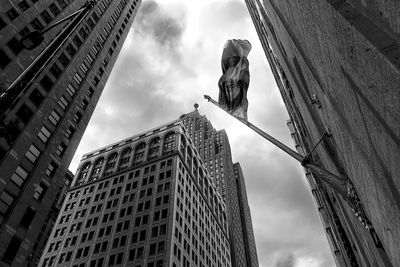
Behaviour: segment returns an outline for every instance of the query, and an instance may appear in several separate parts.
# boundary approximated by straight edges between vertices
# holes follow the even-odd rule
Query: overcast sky
[[[244,172],[254,228],[260,266],[267,267],[333,267],[334,263],[302,169],[298,163],[244,126],[204,100],[203,93],[218,99],[218,80],[221,75],[220,60],[225,41],[229,39],[248,39],[252,44],[253,48],[249,55],[251,81],[248,94],[249,105],[248,116],[250,121],[291,147],[294,147],[286,123],[288,116],[280,96],[244,2],[240,0],[144,0],[123,47],[99,102],[70,167],[74,173],[81,157],[85,153],[176,119],[182,114],[192,112],[194,103],[198,103],[200,113],[206,115],[216,129],[226,129],[231,145],[233,161],[239,161]]]

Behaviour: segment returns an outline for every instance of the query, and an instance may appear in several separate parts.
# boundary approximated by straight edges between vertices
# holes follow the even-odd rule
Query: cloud
[[[154,0],[143,2],[141,7],[141,11],[138,15],[137,20],[138,23],[134,24],[138,34],[142,35],[146,35],[155,40],[160,45],[170,50],[174,50],[180,43],[185,27],[186,21],[184,8],[180,5],[174,5],[173,8],[164,6],[155,1]]]
[[[176,119],[183,113],[191,112],[196,101],[200,104],[200,112],[208,117],[216,129],[226,129],[231,145],[233,162],[239,161],[243,169],[256,240],[260,266],[332,267],[334,264],[302,169],[298,163],[255,133],[202,99],[203,94],[208,94],[214,97],[218,95],[217,82],[221,74],[220,65],[220,58],[225,40],[235,38],[248,39],[254,46],[249,56],[251,77],[250,87],[248,92],[250,121],[293,148],[293,143],[286,124],[288,117],[259,41],[243,1],[235,0],[208,0],[198,1],[158,0],[145,0],[142,4],[83,138],[70,168],[75,171],[82,154]]]
[[[293,254],[291,253],[287,254],[286,254],[279,257],[275,265],[275,267],[294,267],[295,265],[295,258]]]

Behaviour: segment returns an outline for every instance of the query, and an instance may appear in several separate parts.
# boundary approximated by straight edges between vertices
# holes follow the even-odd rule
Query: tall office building
[[[24,266],[37,266],[41,255],[55,223],[58,215],[61,210],[61,208],[66,196],[66,193],[72,183],[74,176],[71,171],[67,170],[67,171],[64,175],[63,183],[59,184],[56,194],[55,200],[52,204],[51,208],[46,217],[44,222],[41,226],[40,231],[34,243],[32,248],[32,252],[29,256]]]
[[[174,266],[230,266],[230,246],[226,208],[224,202],[212,180],[204,162],[180,120],[163,125],[84,155],[78,168],[73,185],[67,194],[67,199],[64,203],[39,264],[41,266],[146,266],[153,267]]]
[[[249,205],[248,206],[247,192],[245,184],[244,176],[239,162],[233,164],[236,185],[237,189],[239,206],[240,213],[240,217],[242,225],[244,240],[245,251],[246,261],[246,266],[258,266],[258,260],[254,234],[253,227]]]
[[[309,153],[325,132],[330,133],[312,154],[311,160],[341,177],[344,184],[336,188],[325,182],[327,178],[306,170],[308,180],[336,261],[338,266],[400,266],[400,196],[399,163],[400,155],[399,142],[400,130],[398,120],[400,113],[398,105],[400,99],[399,60],[399,22],[394,14],[398,1],[358,1],[354,0],[338,1],[325,0],[309,2],[264,0],[245,0],[245,1],[290,117],[289,126],[298,150],[304,155]]]
[[[258,266],[258,262],[256,250],[254,234],[252,228],[250,211],[248,207],[246,192],[244,185],[244,179],[242,179],[239,187],[237,181],[232,160],[229,141],[225,130],[218,131],[214,129],[210,121],[204,116],[200,115],[197,104],[195,104],[195,109],[192,113],[185,114],[180,117],[199,152],[212,178],[224,200],[227,206],[229,221],[229,232],[231,243],[231,256],[232,266]],[[251,226],[251,230],[247,228]]]
[[[35,245],[41,231],[58,198],[57,194],[59,185],[63,183],[65,173],[91,116],[129,30],[141,1],[137,0],[106,0],[96,1],[89,12],[81,11],[77,16],[45,33],[43,43],[33,50],[23,50],[19,40],[25,34],[34,30],[41,30],[55,22],[79,10],[84,4],[86,0],[0,0],[0,83],[3,91],[36,59],[40,59],[40,64],[36,64],[28,73],[33,79],[24,89],[9,100],[10,106],[1,114],[0,127],[0,265],[26,266],[41,248]],[[45,50],[46,57],[38,55]],[[31,79],[22,79],[23,84]],[[1,111],[6,106],[2,101]]]

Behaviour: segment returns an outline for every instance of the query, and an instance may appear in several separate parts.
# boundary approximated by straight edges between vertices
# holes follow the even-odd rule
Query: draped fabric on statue
[[[240,117],[247,120],[247,109],[248,105],[247,96],[247,92],[250,80],[249,68],[249,64],[247,57],[251,49],[250,41],[234,39],[227,41],[224,47],[221,62],[222,70],[223,74],[218,82],[219,90],[219,102],[220,106],[235,116]]]

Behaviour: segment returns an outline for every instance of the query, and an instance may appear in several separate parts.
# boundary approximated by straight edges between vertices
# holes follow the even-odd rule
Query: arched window
[[[181,136],[180,148],[180,152],[181,152],[183,157],[185,157],[186,143],[185,137],[182,135]]]
[[[138,144],[135,150],[134,158],[133,159],[133,163],[134,165],[139,164],[144,161],[144,157],[145,149],[146,145],[145,142],[140,142],[142,143]]]
[[[86,162],[88,163],[85,163],[82,167],[80,171],[80,175],[79,175],[77,183],[80,184],[81,184],[87,181],[87,177],[91,166],[91,162]]]
[[[104,174],[105,176],[111,174],[113,171],[115,167],[117,160],[118,155],[117,153],[113,153],[108,157],[107,162],[105,166]]]
[[[123,150],[121,154],[121,157],[119,163],[119,170],[122,170],[128,167],[129,165],[130,160],[131,156],[132,149],[130,148],[126,148],[128,149]]]
[[[164,137],[163,154],[166,154],[172,152],[175,148],[175,134],[174,132],[170,132]]]
[[[97,159],[94,164],[94,166],[92,170],[92,174],[90,180],[94,180],[98,177],[104,162],[104,158],[102,157],[98,159]]]
[[[149,147],[149,151],[148,158],[149,160],[154,158],[158,156],[158,153],[160,149],[160,144],[161,140],[160,137],[156,137],[150,141]]]

